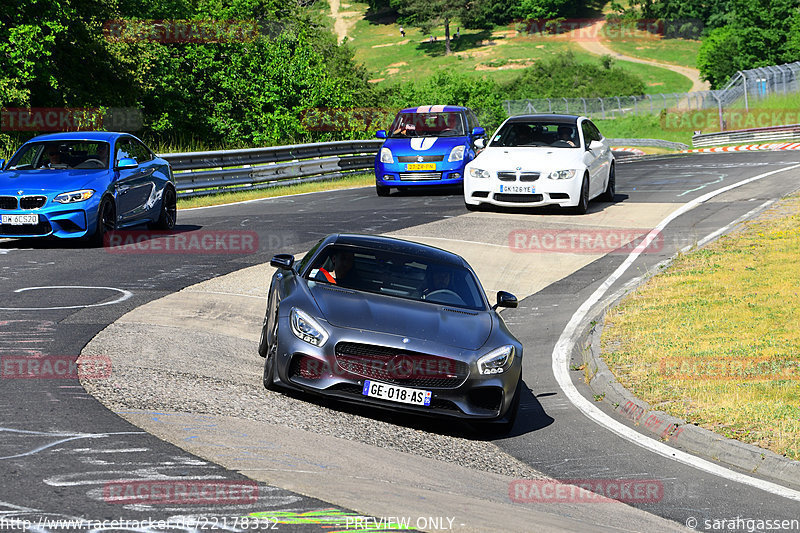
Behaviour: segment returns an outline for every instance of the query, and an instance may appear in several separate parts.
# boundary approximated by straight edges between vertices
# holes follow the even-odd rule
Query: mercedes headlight
[[[92,197],[95,192],[94,190],[86,189],[63,193],[56,196],[53,200],[59,203],[66,204],[79,202],[87,200]]]
[[[380,162],[387,164],[393,164],[394,160],[390,148],[383,147],[380,151]]]
[[[462,161],[464,158],[465,150],[465,146],[461,145],[462,146],[457,146],[452,149],[450,153],[448,158],[448,162],[453,162]]]
[[[507,345],[496,349],[478,359],[477,363],[480,374],[487,375],[503,373],[512,364],[515,354],[515,347],[512,345]]]
[[[471,177],[476,178],[488,178],[491,176],[490,175],[489,171],[476,168],[470,168],[469,172]]]
[[[573,178],[576,174],[577,170],[557,170],[559,171],[554,171],[548,175],[548,179],[560,180],[569,179]]]
[[[321,325],[307,314],[297,308],[293,308],[290,317],[291,329],[295,336],[304,341],[315,346],[322,346],[327,340],[329,335]]]

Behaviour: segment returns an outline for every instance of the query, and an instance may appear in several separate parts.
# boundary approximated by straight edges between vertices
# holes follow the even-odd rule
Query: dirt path
[[[651,65],[670,70],[680,74],[690,79],[692,83],[691,91],[702,91],[710,89],[710,83],[701,80],[699,70],[693,68],[681,66],[650,60],[638,58],[621,54],[609,48],[601,41],[600,37],[605,20],[601,19],[588,28],[583,28],[575,31],[581,32],[579,37],[574,41],[587,51],[596,55],[609,55],[619,60]]]
[[[363,16],[363,13],[355,11],[344,12],[339,10],[342,7],[350,7],[346,4],[342,5],[340,0],[330,0],[331,16],[334,20],[334,31],[337,36],[338,42],[341,43],[347,35],[348,30],[355,24],[357,20]]]

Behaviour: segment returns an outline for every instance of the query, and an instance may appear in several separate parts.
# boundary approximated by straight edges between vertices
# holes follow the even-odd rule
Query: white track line
[[[590,419],[621,437],[639,446],[662,456],[720,477],[757,488],[773,494],[800,502],[800,492],[771,482],[762,480],[740,473],[674,448],[644,435],[607,415],[580,394],[572,382],[568,369],[568,362],[573,343],[572,339],[592,308],[624,273],[658,233],[677,217],[718,195],[733,189],[778,173],[800,168],[800,164],[765,173],[705,194],[685,204],[662,220],[627,258],[579,308],[572,317],[556,343],[552,355],[552,370],[560,387],[572,404]]]

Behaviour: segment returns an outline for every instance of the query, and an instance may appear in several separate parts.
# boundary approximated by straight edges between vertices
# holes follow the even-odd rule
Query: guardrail
[[[251,190],[311,181],[333,180],[357,171],[369,170],[373,167],[375,155],[383,140],[359,140],[355,141],[340,141],[248,149],[162,154],[158,155],[172,164],[179,197],[200,196],[235,190]]]
[[[694,135],[692,138],[693,145],[699,147],[740,143],[749,143],[753,144],[762,143],[766,141],[781,140],[800,140],[800,124],[788,125],[760,128],[755,128]]]
[[[625,138],[617,138],[613,139],[607,139],[612,146],[638,146],[657,147],[676,150],[684,150],[689,148],[689,146],[683,143],[669,141],[657,139],[647,139]]]

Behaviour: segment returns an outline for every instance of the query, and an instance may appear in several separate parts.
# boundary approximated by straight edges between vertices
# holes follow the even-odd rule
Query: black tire
[[[580,193],[580,196],[578,205],[574,207],[574,213],[578,215],[583,215],[588,211],[589,197],[589,180],[588,175],[585,175],[583,181]]]
[[[603,194],[601,198],[604,201],[610,202],[614,202],[615,196],[615,167],[613,163],[612,163],[610,168],[608,180],[607,187]]]
[[[116,208],[112,199],[106,196],[101,201],[98,209],[98,213],[95,231],[90,237],[90,241],[92,245],[100,247],[104,246],[104,238],[107,233],[116,230]]]
[[[477,211],[481,211],[481,204],[474,205],[465,202],[465,206],[468,211],[473,211],[473,212]]]
[[[376,185],[376,192],[377,196],[381,197],[385,197],[389,196],[390,192],[390,187]]]
[[[274,383],[275,367],[277,352],[277,319],[278,307],[274,295],[274,291],[270,290],[266,314],[262,328],[261,339],[259,346],[259,355],[265,358],[264,367],[263,383],[265,388],[269,390],[275,390],[276,388]]]
[[[168,185],[164,190],[162,197],[161,208],[159,218],[157,221],[148,225],[151,229],[164,230],[173,230],[176,224],[177,212],[177,200],[175,190]]]

